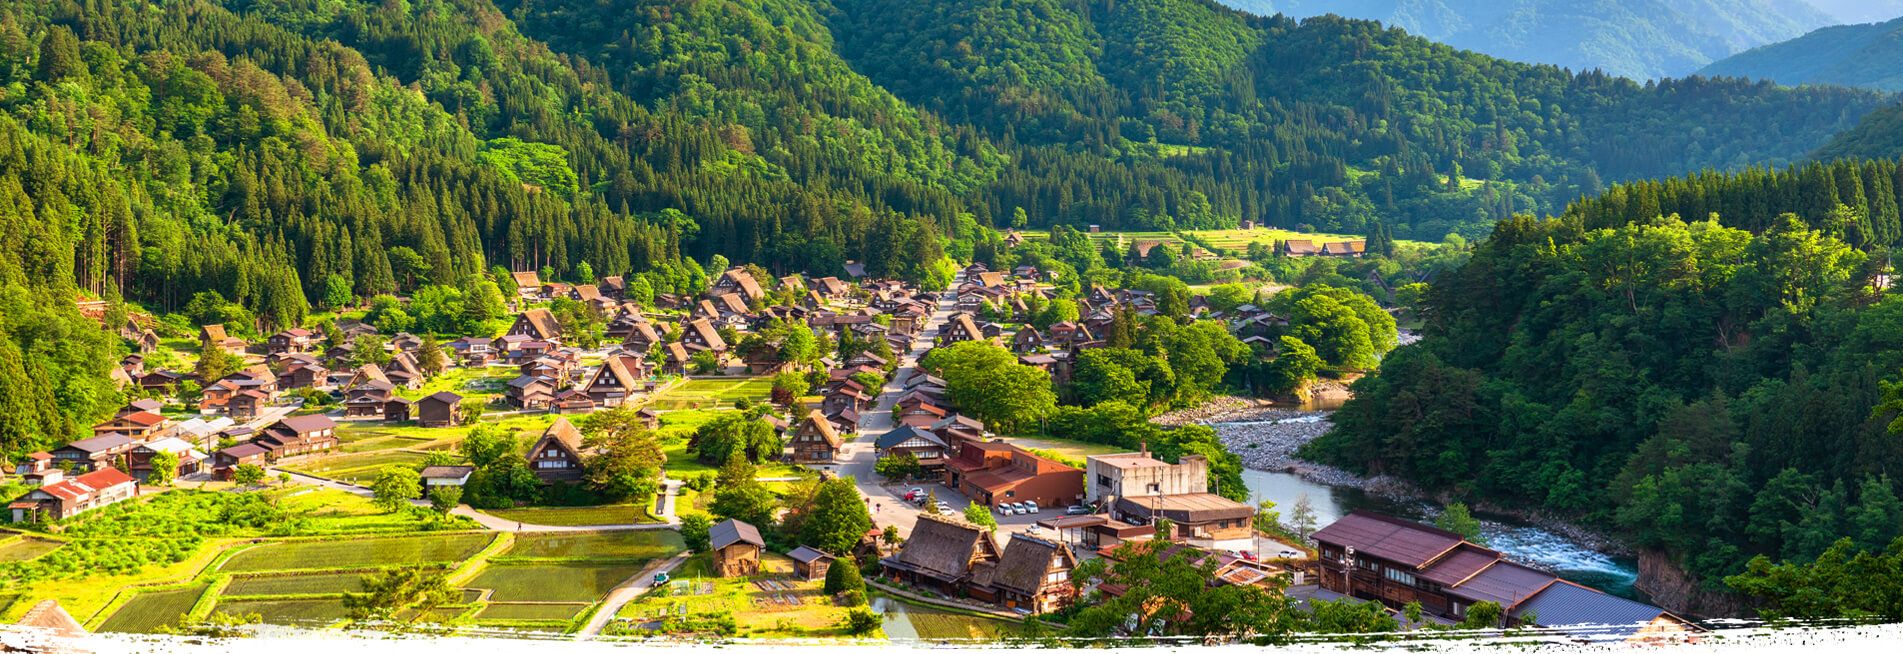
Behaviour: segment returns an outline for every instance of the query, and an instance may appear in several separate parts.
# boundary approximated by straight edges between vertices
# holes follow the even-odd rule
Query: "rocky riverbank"
[[[1356,489],[1394,501],[1420,501],[1436,508],[1456,498],[1430,495],[1406,480],[1386,475],[1366,477],[1335,467],[1299,459],[1294,454],[1302,445],[1327,433],[1332,426],[1329,411],[1304,411],[1280,407],[1232,407],[1227,410],[1209,412],[1201,422],[1212,427],[1225,447],[1239,457],[1245,467],[1262,471],[1291,473],[1318,484]],[[1630,556],[1634,553],[1628,545],[1599,532],[1535,511],[1489,503],[1479,503],[1472,508],[1477,512],[1508,517],[1560,536],[1588,549],[1617,556]]]

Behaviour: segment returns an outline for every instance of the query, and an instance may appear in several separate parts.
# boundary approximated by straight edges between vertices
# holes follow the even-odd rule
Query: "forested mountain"
[[[1713,589],[1754,555],[1807,562],[1844,535],[1861,548],[1881,548],[1903,532],[1903,441],[1895,430],[1903,377],[1903,298],[1876,285],[1899,227],[1897,164],[1844,162],[1785,170],[1703,175],[1618,186],[1552,220],[1517,219],[1502,223],[1460,271],[1442,276],[1430,289],[1426,337],[1417,345],[1398,349],[1383,362],[1381,373],[1355,383],[1355,396],[1335,417],[1336,429],[1304,449],[1304,454],[1365,471],[1395,473],[1440,490],[1521,506],[1529,503],[1617,526],[1645,546],[1669,553]]]
[[[1903,17],[1885,22],[1827,27],[1794,39],[1751,49],[1716,62],[1699,71],[1700,75],[1740,77],[1771,80],[1783,85],[1830,84],[1878,89],[1886,91],[1903,90]]]
[[[1577,71],[1599,70],[1612,75],[1643,79],[1685,76],[1707,64],[1746,49],[1795,37],[1839,21],[1803,0],[1222,0],[1227,5],[1262,15],[1283,14],[1298,18],[1327,14],[1375,20],[1442,43],[1516,61],[1557,65]]]
[[[1802,0],[1833,17],[1838,22],[1844,24],[1860,24],[1886,21],[1903,15],[1903,0]]]
[[[713,255],[783,271],[832,272],[851,258],[875,274],[922,280],[944,275],[941,253],[968,243],[981,225],[1089,224],[1147,230],[1232,225],[1241,220],[1360,233],[1379,219],[1395,237],[1438,240],[1451,230],[1479,236],[1513,212],[1545,212],[1614,181],[1799,158],[1890,98],[1874,91],[1696,80],[1651,84],[1501,61],[1353,20],[1254,18],[1202,0],[632,0],[621,2],[482,0],[0,0],[0,300],[0,416],[0,442],[0,450],[71,435],[117,401],[103,379],[118,346],[70,307],[75,292],[173,314],[207,291],[235,303],[217,318],[249,331],[299,324],[308,311],[375,295],[460,286],[496,268],[642,275],[655,291],[695,291]]]

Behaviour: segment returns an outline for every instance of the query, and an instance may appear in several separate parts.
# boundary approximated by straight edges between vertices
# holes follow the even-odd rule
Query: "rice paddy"
[[[124,604],[97,629],[102,632],[137,633],[150,633],[160,626],[175,625],[180,617],[189,612],[206,589],[205,584],[182,589],[144,592],[138,594]]]
[[[491,565],[467,583],[468,587],[493,589],[494,593],[489,598],[491,602],[592,602],[600,600],[607,592],[640,572],[641,565]]]
[[[48,540],[26,538],[0,545],[0,563],[31,560],[63,547],[64,543]]]
[[[609,505],[605,506],[538,508],[499,510],[488,510],[483,512],[496,517],[527,524],[557,526],[586,526],[643,524],[660,522],[644,505]]]
[[[571,620],[589,605],[584,603],[492,603],[476,616],[478,620],[514,621],[521,620]]]
[[[362,588],[361,573],[334,573],[326,574],[279,576],[250,576],[234,578],[222,593],[225,596],[297,595],[360,592]]]
[[[240,553],[225,562],[221,569],[228,572],[305,569],[354,568],[401,564],[460,561],[479,551],[495,538],[495,534],[481,533],[451,534],[453,535],[300,542],[257,547]]]
[[[675,386],[655,396],[648,407],[658,410],[671,410],[725,407],[732,405],[735,400],[743,398],[753,402],[762,402],[771,398],[771,378],[762,377],[742,380],[724,379],[706,379],[690,380]]]
[[[308,599],[297,600],[222,601],[217,604],[213,611],[236,615],[259,614],[265,624],[300,626],[315,626],[328,624],[346,617],[347,612],[340,599]]]
[[[505,556],[540,558],[602,558],[657,559],[673,555],[684,548],[684,543],[676,530],[646,530],[574,534],[554,533],[530,533],[518,534],[512,546],[506,551]]]

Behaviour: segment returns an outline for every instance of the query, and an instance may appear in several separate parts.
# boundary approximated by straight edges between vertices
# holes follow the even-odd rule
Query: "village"
[[[850,262],[832,277],[770,276],[750,265],[722,269],[701,296],[654,295],[651,306],[634,302],[621,276],[578,285],[544,280],[531,270],[510,274],[512,321],[502,335],[438,341],[406,332],[385,335],[365,320],[283,330],[250,342],[215,324],[202,325],[191,345],[199,357],[228,358],[228,372],[207,379],[174,354],[171,366],[152,366],[164,339],[134,320],[118,328],[136,347],[114,373],[134,400],[83,438],[14,463],[13,480],[32,489],[7,504],[10,522],[34,528],[0,540],[0,553],[31,543],[58,548],[60,532],[98,512],[190,489],[382,501],[392,469],[416,471],[398,501],[439,511],[473,533],[499,532],[496,539],[439,559],[475,598],[420,612],[486,628],[524,628],[586,637],[672,634],[813,635],[788,621],[822,620],[837,635],[865,635],[850,613],[873,590],[894,610],[955,617],[949,630],[911,630],[919,636],[996,636],[1022,620],[1063,614],[1131,591],[1119,583],[1074,584],[1071,574],[1095,558],[1115,562],[1136,552],[1190,562],[1211,585],[1259,588],[1311,609],[1318,603],[1364,604],[1406,627],[1460,625],[1476,602],[1497,605],[1493,626],[1629,625],[1580,635],[1642,640],[1699,630],[1677,616],[1526,568],[1446,530],[1361,511],[1293,538],[1282,525],[1258,525],[1258,508],[1215,493],[1210,458],[1197,453],[1154,457],[1146,442],[1129,451],[1015,429],[1003,437],[961,405],[927,357],[969,343],[995,348],[1055,386],[1070,382],[1082,357],[1136,317],[1157,316],[1161,298],[1145,290],[1093,287],[1074,299],[1078,315],[1037,328],[1032,318],[1053,301],[1056,273],[1028,265],[993,271],[978,262],[959,269],[946,290],[874,278]],[[726,419],[765,426],[769,452],[748,451],[745,480],[783,498],[798,483],[850,483],[867,524],[846,542],[807,542],[737,518],[704,518],[733,461],[707,460],[707,424]],[[195,589],[186,613],[202,619],[217,608],[265,605],[276,619],[307,626],[335,624],[346,583],[311,594],[220,592],[202,570],[155,591],[119,593],[70,628],[157,628],[173,617],[141,604],[176,588]],[[652,498],[636,504],[582,505],[550,498],[577,495],[605,447],[583,431],[603,414],[629,418],[662,438]],[[523,564],[556,565],[515,554],[539,538],[617,553],[589,562],[611,576],[548,607],[545,597],[477,585],[492,572]],[[1251,303],[1215,309],[1204,295],[1191,295],[1190,319],[1218,325],[1257,356],[1273,359],[1285,318]],[[525,469],[543,489],[475,508],[499,469]],[[501,460],[475,461],[472,431],[491,427],[521,436]],[[1285,257],[1357,257],[1363,242],[1282,242]],[[40,601],[33,618],[61,624],[65,611]],[[641,558],[616,558],[630,538],[642,544]],[[769,522],[800,510],[783,506],[759,515]],[[155,610],[157,619],[116,617]]]

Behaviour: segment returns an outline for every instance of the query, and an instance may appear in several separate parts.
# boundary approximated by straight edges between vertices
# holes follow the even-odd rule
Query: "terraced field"
[[[135,633],[149,633],[161,626],[176,624],[178,618],[189,612],[206,589],[207,585],[196,585],[189,588],[139,593],[113,613],[98,629],[102,632]]]
[[[538,508],[503,510],[489,510],[484,512],[502,519],[536,525],[563,526],[597,526],[658,523],[660,519],[652,515],[646,506],[632,505],[611,505],[607,506]]]
[[[234,578],[221,594],[227,596],[298,595],[358,592],[362,590],[361,573],[343,573],[281,576],[251,576]]]
[[[491,602],[592,602],[600,600],[610,590],[640,572],[642,565],[602,565],[565,564],[561,565],[491,565],[467,583],[468,587],[494,589]]]
[[[571,620],[589,605],[586,603],[499,603],[488,605],[475,619],[480,620],[511,621],[530,620]]]
[[[681,551],[685,546],[678,532],[671,530],[652,530],[648,531],[628,531],[576,534],[550,533],[530,533],[518,534],[514,543],[503,555],[513,557],[552,558],[613,558],[654,559],[665,558]]]
[[[214,611],[237,615],[257,613],[265,624],[299,626],[322,626],[347,617],[347,612],[340,599],[314,599],[303,600],[222,601],[215,606]]]
[[[497,536],[485,533],[286,543],[254,548],[240,553],[225,562],[220,569],[228,572],[367,567],[401,564],[461,561],[487,546]]]
[[[30,560],[51,552],[64,546],[62,542],[39,539],[25,538],[18,540],[12,541],[0,546],[0,563]]]
[[[771,381],[768,377],[741,380],[725,379],[705,379],[689,380],[655,396],[648,407],[657,410],[675,410],[732,406],[735,400],[743,398],[753,402],[764,402],[771,398]]]

